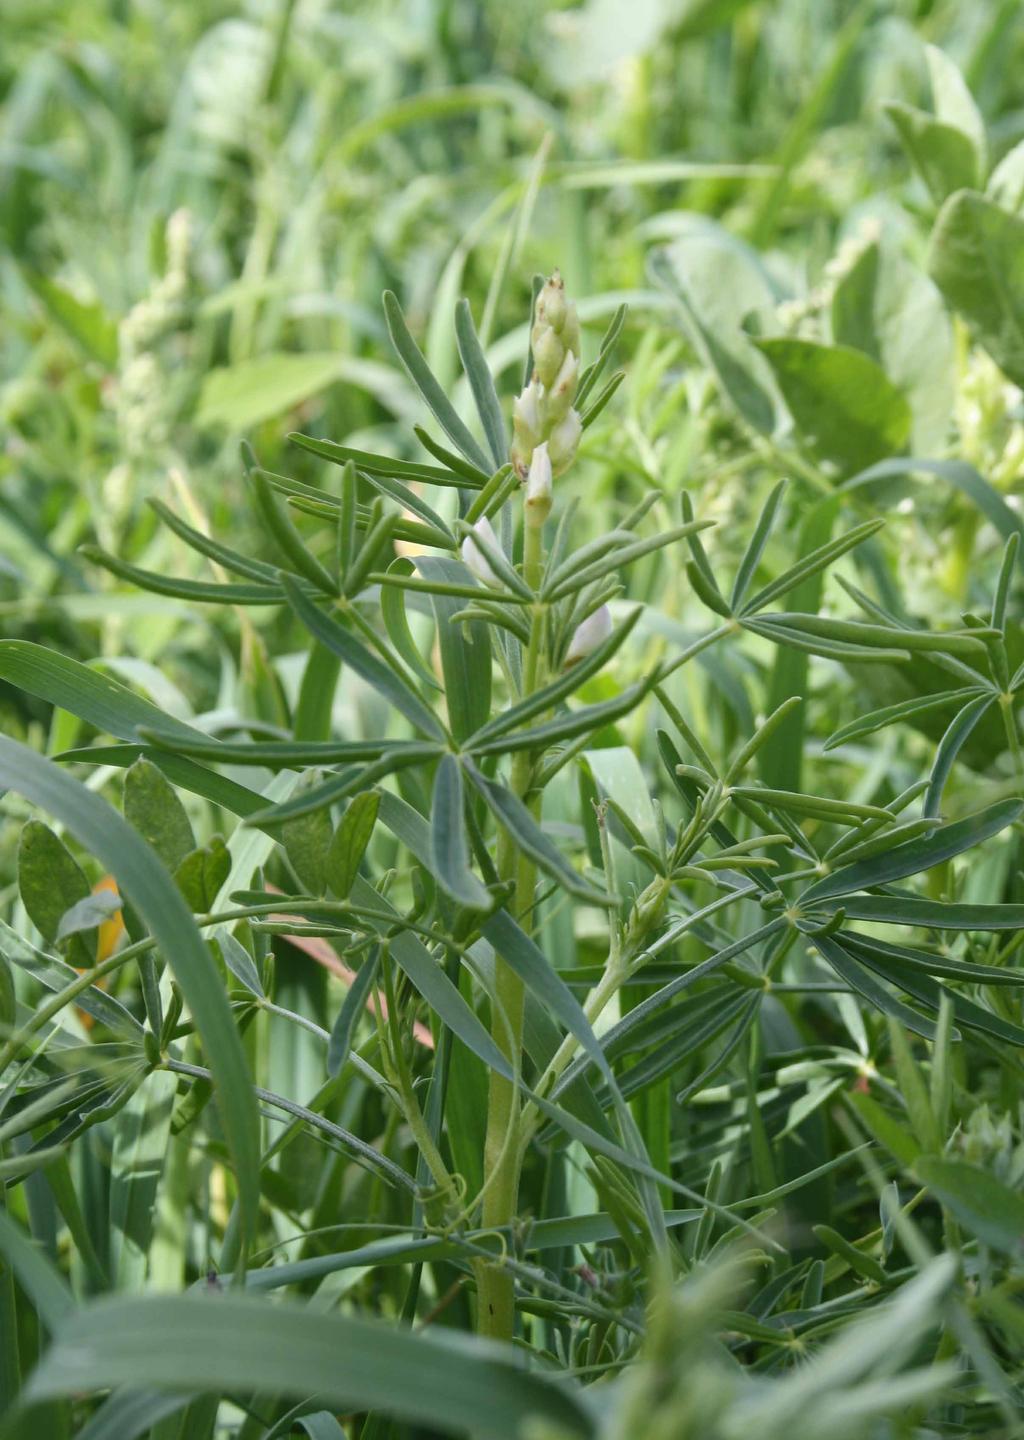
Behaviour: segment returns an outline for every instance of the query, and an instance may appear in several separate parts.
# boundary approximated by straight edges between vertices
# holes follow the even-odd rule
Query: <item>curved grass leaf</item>
[[[273,1305],[254,1295],[209,1295],[199,1292],[181,1296],[150,1296],[101,1302],[59,1324],[53,1344],[27,1386],[26,1403],[126,1384],[222,1395],[237,1392],[304,1398],[315,1396],[343,1410],[371,1409],[458,1435],[470,1430],[482,1440],[521,1440],[524,1423],[546,1421],[568,1436],[589,1437],[596,1431],[581,1401],[570,1389],[527,1369],[515,1350],[434,1331],[421,1333],[295,1305]]]
[[[119,893],[132,903],[159,945],[177,979],[191,1011],[212,1070],[222,1122],[234,1164],[243,1219],[250,1234],[254,1233],[259,1199],[259,1126],[248,1066],[221,981],[184,900],[156,855],[119,814],[48,760],[5,737],[0,737],[0,783],[58,817],[81,845],[96,856],[117,881]]]
[[[109,676],[102,675],[77,661],[35,643],[17,640],[0,640],[0,677],[31,694],[69,711],[97,729],[123,740],[135,740],[138,726],[148,725],[172,736],[209,742],[209,737],[152,704]]]

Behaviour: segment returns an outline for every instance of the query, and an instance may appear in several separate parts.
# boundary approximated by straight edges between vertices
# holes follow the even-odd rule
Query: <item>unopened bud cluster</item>
[[[564,282],[556,270],[545,284],[537,300],[531,336],[534,367],[531,380],[514,402],[512,460],[520,476],[525,478],[529,475],[535,452],[541,445],[546,445],[546,461],[553,476],[558,476],[568,467],[576,453],[582,431],[580,416],[573,406],[579,380],[580,358],[580,328],[575,305],[566,298]]]

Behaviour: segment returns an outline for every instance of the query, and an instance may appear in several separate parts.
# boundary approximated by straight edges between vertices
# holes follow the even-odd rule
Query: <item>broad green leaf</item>
[[[973,190],[963,189],[948,198],[936,221],[929,247],[928,270],[949,304],[963,316],[973,337],[1016,385],[1024,385],[1024,221]]]
[[[111,1232],[111,1272],[118,1290],[137,1290],[143,1288],[156,1217],[155,1206],[169,1144],[171,1116],[177,1089],[177,1076],[157,1070],[149,1075],[116,1117],[113,1127],[110,1208]]]
[[[141,756],[126,772],[124,784],[124,816],[157,854],[172,874],[189,853],[195,849],[196,843],[191,824],[184,808],[174,789],[157,766]]]
[[[1024,205],[1024,139],[1015,145],[1003,158],[995,168],[990,176],[986,190],[987,196],[1002,208],[1011,213],[1018,213]]]
[[[977,153],[970,137],[957,127],[913,106],[895,101],[886,104],[885,108],[915,169],[919,172],[936,204],[940,204],[955,190],[977,187],[981,177]]]
[[[915,1174],[953,1214],[963,1226],[985,1244],[1017,1258],[1024,1252],[1024,1196],[998,1179],[989,1171],[968,1162],[951,1158],[928,1155],[919,1157],[914,1166]]]
[[[0,640],[0,677],[29,693],[65,709],[99,730],[123,740],[137,739],[137,726],[148,725],[173,737],[209,741],[208,736],[163,711],[111,677],[99,674],[77,661],[35,643],[13,640]]]
[[[10,1218],[5,1209],[0,1209],[0,1252],[17,1277],[20,1284],[47,1330],[54,1332],[65,1318],[75,1312],[76,1301],[66,1282],[46,1252],[45,1248],[34,1241]]]
[[[409,413],[399,376],[391,367],[360,357],[356,359],[333,351],[323,352],[265,354],[224,368],[210,370],[202,383],[195,420],[201,428],[225,429],[234,432],[247,431],[302,404],[340,380],[369,392],[395,414]]]
[[[281,831],[281,842],[301,882],[313,896],[323,895],[327,885],[328,857],[334,837],[334,829],[328,809],[324,808],[296,818],[283,825]]]
[[[863,351],[876,361],[906,397],[913,416],[911,450],[919,454],[936,454],[946,443],[955,387],[955,359],[952,326],[943,299],[934,283],[904,255],[897,243],[884,239],[865,246],[858,258],[836,284],[831,307],[832,340]]]
[[[119,896],[108,890],[102,890],[88,895],[65,911],[62,917],[54,940],[59,943],[70,936],[96,929],[114,916],[121,908]]]
[[[220,1395],[237,1393],[305,1398],[314,1394],[340,1410],[375,1410],[457,1435],[470,1431],[482,1440],[521,1440],[526,1421],[545,1421],[568,1436],[591,1437],[596,1429],[581,1401],[571,1389],[530,1370],[515,1350],[433,1330],[425,1333],[291,1304],[272,1304],[254,1295],[149,1296],[97,1302],[79,1316],[65,1317],[44,1360],[29,1380],[27,1403],[63,1395],[84,1394],[125,1384]]]
[[[175,871],[176,883],[194,913],[207,913],[212,909],[217,896],[227,879],[231,866],[231,856],[221,836],[214,836],[208,844],[192,851],[182,859]]]
[[[977,156],[977,171],[982,180],[987,170],[987,138],[984,120],[959,67],[941,48],[928,43],[925,47],[925,55],[928,67],[935,113],[940,121],[956,127],[969,138]]]
[[[757,347],[768,361],[800,435],[813,455],[845,475],[905,450],[910,435],[911,413],[907,400],[876,362],[859,350],[793,338],[776,338],[756,341]]]
[[[84,871],[52,829],[38,820],[29,820],[23,828],[19,839],[17,864],[19,892],[27,914],[48,945],[56,942],[64,914],[91,895],[91,888]],[[74,947],[75,958],[80,967],[94,963],[96,938],[95,934],[78,941]]]
[[[716,376],[727,400],[757,431],[769,435],[776,426],[777,393],[772,374],[742,328],[748,314],[775,306],[776,296],[757,256],[726,232],[709,223],[696,227],[671,245],[652,252],[649,264],[652,278],[679,302],[683,325],[693,345]]]
[[[259,1198],[259,1124],[247,1063],[219,976],[184,901],[158,858],[119,814],[49,761],[6,737],[0,737],[0,784],[54,814],[86,849],[96,856],[116,880],[120,894],[132,904],[150,930],[178,980],[204,1046],[216,1084],[218,1105],[235,1169],[243,1218],[249,1233],[254,1235]]]
[[[347,897],[354,883],[375,825],[380,801],[379,791],[367,790],[353,798],[341,819],[327,853],[325,865],[325,879],[333,894],[342,899]]]
[[[118,358],[118,337],[116,324],[98,301],[84,301],[49,276],[26,269],[22,271],[23,278],[57,324],[92,358],[98,361],[108,370],[115,370]]]

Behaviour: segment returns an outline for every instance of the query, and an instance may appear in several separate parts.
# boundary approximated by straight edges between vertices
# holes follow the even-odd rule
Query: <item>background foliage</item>
[[[1021,975],[1020,497],[1024,483],[1024,29],[1014,0],[823,0],[542,3],[7,3],[0,63],[0,614],[0,1020],[0,1383],[8,1433],[127,1437],[476,1435],[911,1436],[1020,1434],[1024,1204]],[[508,799],[516,672],[482,662],[457,621],[471,574],[412,567],[425,540],[452,566],[461,510],[484,482],[425,449],[413,426],[449,445],[407,365],[414,336],[440,389],[480,438],[455,307],[466,296],[507,425],[527,352],[532,276],[559,266],[579,306],[586,366],[623,302],[629,307],[608,359],[627,379],[587,426],[575,465],[555,481],[556,521],[575,500],[567,554],[607,543],[616,640],[551,706],[542,809],[524,819]],[[487,1093],[504,1044],[488,998],[495,972],[515,961],[527,978],[524,1080],[535,1086],[560,1044],[568,1066],[535,1125],[512,1218],[481,1220]],[[481,1267],[496,1263],[515,1288],[517,1348],[471,1339]],[[541,865],[537,903],[502,922],[494,840]],[[476,620],[507,659],[517,645],[515,573]],[[439,758],[438,717],[462,740],[494,723],[464,763]],[[359,599],[325,632],[336,554]],[[351,637],[396,652],[400,684],[367,667]],[[354,477],[290,431],[361,452]],[[614,953],[647,962],[595,1002]],[[333,808],[301,809],[312,787],[334,780]]]

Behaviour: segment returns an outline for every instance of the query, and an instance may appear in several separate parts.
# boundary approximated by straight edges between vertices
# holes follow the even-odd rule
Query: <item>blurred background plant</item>
[[[211,567],[157,520],[152,499],[256,561],[281,562],[245,499],[239,440],[300,485],[336,485],[336,472],[288,430],[417,463],[431,459],[412,431],[429,413],[391,348],[378,297],[394,289],[435,376],[465,417],[473,408],[450,316],[467,295],[507,418],[522,382],[533,274],[559,267],[579,303],[585,365],[621,304],[629,306],[614,356],[628,378],[588,427],[565,488],[578,499],[576,543],[606,535],[652,490],[657,525],[677,524],[680,491],[693,495],[713,575],[735,574],[760,516],[776,516],[753,565],[762,581],[867,519],[888,521],[825,581],[817,575],[785,594],[786,611],[819,611],[833,633],[807,650],[768,629],[704,653],[674,677],[666,705],[640,707],[592,737],[582,769],[555,776],[545,801],[547,831],[598,865],[591,801],[613,801],[626,816],[612,849],[626,888],[646,875],[629,845],[678,800],[655,730],[679,712],[720,772],[778,705],[800,695],[759,749],[754,767],[763,783],[864,806],[890,805],[925,777],[925,816],[958,819],[1021,793],[1020,746],[1008,694],[1024,653],[1014,539],[1024,485],[1024,29],[1017,0],[590,0],[586,5],[270,0],[236,5],[6,0],[0,56],[0,613],[5,641],[33,641],[86,664],[210,736],[290,737],[298,716],[307,639],[287,608],[206,607],[140,589],[81,553],[86,544],[159,575],[210,581]],[[705,1198],[680,1246],[692,1277],[652,1325],[644,1358],[600,1419],[609,1434],[1012,1435],[1021,1397],[1022,1078],[1018,992],[983,975],[946,977],[984,1019],[953,1046],[951,1010],[922,1045],[878,1012],[878,994],[840,985],[802,945],[739,1049],[722,1027],[739,1014],[709,999],[631,1106],[647,1145]],[[92,1140],[74,1142],[74,1186],[10,1168],[11,1210],[78,1291],[191,1284],[231,1248],[220,1129],[171,1142],[144,1257],[120,1255],[138,1135],[93,1121]],[[319,1304],[411,1319],[403,1256],[330,1270],[339,1249],[372,1244],[409,1218],[377,1178],[347,1173],[309,1115],[287,1165],[264,1168],[266,1242],[326,1268],[293,1281]],[[371,1085],[323,1096],[323,1046],[353,977],[344,956],[314,935],[251,942],[280,1015],[262,1014],[245,1041],[258,1083],[401,1160],[411,1139]],[[586,1379],[614,1376],[637,1356],[649,1255],[625,1205],[604,1230],[568,1226],[549,1269],[563,1291],[530,1293],[531,1334],[544,1362]],[[647,605],[630,644],[580,691],[585,702],[610,700],[705,633],[707,613],[681,563],[648,555],[632,570],[629,597]],[[912,667],[845,651],[842,624],[957,626],[990,615],[1006,650],[982,681],[918,651]],[[0,729],[48,756],[94,742],[109,730],[17,667],[0,661]],[[1024,865],[1016,827],[964,862],[929,869],[921,893],[938,903],[1020,905]],[[29,809],[10,797],[0,832],[0,902],[13,934],[53,947],[61,916],[34,903],[17,852]],[[537,934],[557,969],[588,983],[605,955],[603,922],[555,894],[539,902]],[[788,1248],[745,1294],[702,1267],[730,1248],[720,1210],[758,1220],[761,1197]],[[187,813],[164,863],[204,874],[193,909],[217,893],[225,812],[185,794]],[[623,1201],[575,1152],[554,1194],[533,1183],[528,1205],[548,1222]],[[271,1420],[195,1401],[154,1436],[288,1433],[280,1405]],[[328,720],[352,742],[380,738],[383,707],[366,685],[343,685]],[[438,1330],[466,1325],[465,1275],[438,1262],[419,1309]],[[929,954],[1014,971],[1020,931],[1005,938],[939,939]],[[478,1139],[480,1067],[456,1046],[450,1125]],[[367,856],[375,881],[420,904],[397,844],[378,830]],[[118,756],[101,757],[80,774],[145,830],[146,805],[122,796]],[[84,902],[108,866],[75,845],[66,905]],[[124,943],[101,896],[69,944]],[[77,1042],[118,1016],[93,992],[69,1022]],[[11,957],[23,1006],[47,988],[32,951]],[[425,653],[435,641],[430,608],[410,597],[408,623]],[[890,968],[887,989],[926,1006],[937,992]],[[46,1330],[57,1329],[52,1289],[22,1270]],[[420,1010],[411,1070],[422,1091],[432,1035]],[[29,1306],[18,1312],[26,1371],[40,1330]],[[704,1388],[681,1395],[673,1355],[700,1370]],[[329,1235],[343,1190],[359,1229]],[[145,1124],[167,1131],[158,1075]],[[454,493],[427,486],[422,493],[450,520]],[[75,1379],[72,1333],[51,1362]],[[140,1010],[140,988],[122,976],[116,1000]],[[349,1431],[383,1440],[388,1422],[373,1418]],[[515,1257],[531,1286],[529,1228]],[[896,1319],[871,1337],[890,1298]]]

